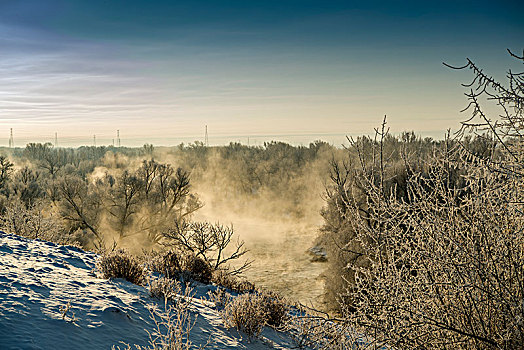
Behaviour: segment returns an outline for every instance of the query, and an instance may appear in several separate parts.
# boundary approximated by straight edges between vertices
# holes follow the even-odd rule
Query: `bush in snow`
[[[190,279],[205,283],[209,283],[211,281],[213,272],[211,266],[201,258],[190,253],[185,253],[175,250],[170,250],[164,253],[151,256],[148,260],[148,264],[152,271],[163,274],[165,277],[175,279]]]
[[[148,281],[148,287],[151,298],[152,297],[168,300],[174,299],[175,296],[180,293],[181,290],[180,283],[172,279],[164,277],[161,277],[157,279],[152,279]]]
[[[238,278],[237,276],[232,275],[225,270],[217,270],[213,272],[211,281],[217,285],[238,293],[255,292],[255,285],[247,280]]]
[[[146,263],[151,270],[155,272],[159,273],[163,275],[167,278],[172,278],[176,279],[182,270],[182,264],[181,253],[177,251],[173,250],[168,251],[163,253],[153,252],[145,256]]]
[[[285,323],[289,316],[289,307],[278,294],[262,291],[258,291],[255,293],[248,293],[240,295],[236,297],[232,297],[227,293],[216,293],[210,297],[218,307],[224,305],[221,315],[226,327],[234,327],[247,334],[249,338],[256,336],[260,333],[263,327],[267,325],[275,328],[280,327]]]
[[[287,303],[277,294],[273,292],[268,292],[264,291],[258,293],[261,297],[261,303],[260,307],[266,311],[266,324],[273,327],[278,327],[282,326],[284,322],[288,319],[289,311],[289,307]]]
[[[233,327],[240,331],[244,332],[250,340],[254,336],[258,336],[267,322],[267,312],[261,305],[263,301],[263,297],[257,294],[242,294],[231,300],[231,302],[227,303],[221,312],[221,316],[224,322],[225,326],[229,328]]]
[[[190,254],[185,256],[183,261],[184,271],[188,272],[191,278],[200,282],[207,283],[211,282],[212,274],[212,269],[210,265],[200,257]]]
[[[220,310],[224,308],[227,304],[231,302],[232,298],[233,298],[232,295],[222,288],[217,288],[217,289],[210,291],[207,293],[208,297],[208,300],[215,305],[215,308]]]
[[[122,278],[132,283],[139,285],[143,285],[145,281],[146,272],[142,264],[134,257],[122,250],[113,252],[102,255],[97,263],[97,268],[100,272],[103,278]]]

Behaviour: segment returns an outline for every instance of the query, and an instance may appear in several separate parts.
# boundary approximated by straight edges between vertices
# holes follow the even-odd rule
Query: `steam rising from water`
[[[236,237],[245,242],[245,247],[250,251],[243,257],[253,261],[252,266],[244,275],[258,286],[279,292],[287,298],[318,308],[322,307],[323,282],[320,278],[325,266],[321,263],[312,262],[307,250],[313,246],[322,222],[320,211],[324,203],[322,198],[325,178],[328,174],[328,162],[332,157],[333,148],[326,149],[314,159],[290,176],[291,169],[286,169],[286,165],[277,163],[276,167],[282,174],[272,175],[272,185],[264,184],[254,192],[239,191],[239,184],[250,171],[245,169],[246,164],[236,159],[224,159],[216,148],[210,148],[203,165],[195,165],[193,159],[189,159],[167,149],[155,149],[155,160],[181,166],[192,171],[191,181],[193,189],[205,205],[195,213],[193,220],[233,225]],[[242,264],[243,260],[234,263]]]
[[[244,275],[258,286],[279,292],[285,297],[317,308],[322,308],[323,283],[321,276],[324,270],[324,264],[317,262],[312,262],[307,250],[313,246],[322,222],[320,211],[324,203],[322,197],[324,186],[322,180],[324,166],[329,157],[325,157],[305,166],[305,171],[294,179],[286,191],[275,192],[265,188],[252,195],[236,193],[231,195],[234,180],[220,164],[220,159],[213,160],[212,155],[207,163],[215,169],[202,176],[194,176],[193,187],[205,205],[195,215],[194,220],[217,222],[233,226],[237,237],[244,241],[249,252],[244,256],[253,261],[252,266]]]
[[[320,277],[324,268],[323,264],[311,262],[307,250],[312,246],[317,233],[320,217],[308,218],[307,222],[297,222],[277,220],[273,221],[269,219],[254,215],[246,214],[225,213],[226,208],[210,204],[202,208],[195,218],[199,220],[216,221],[233,224],[236,233],[240,239],[245,241],[246,247],[249,251],[245,256],[253,262],[251,267],[244,275],[258,286],[279,292],[286,298],[319,308],[323,290],[323,283]]]

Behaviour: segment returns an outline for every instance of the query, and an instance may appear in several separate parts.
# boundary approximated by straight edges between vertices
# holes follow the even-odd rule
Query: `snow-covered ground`
[[[0,349],[110,349],[113,345],[122,346],[121,342],[146,346],[149,340],[148,332],[154,331],[154,324],[150,316],[149,306],[156,304],[162,309],[164,302],[150,297],[146,289],[123,280],[108,280],[97,278],[93,272],[97,255],[74,247],[57,245],[49,242],[28,239],[0,231]],[[190,338],[194,345],[204,344],[210,339],[209,349],[288,349],[294,347],[291,339],[287,335],[266,327],[258,339],[249,341],[246,336],[232,329],[225,329],[218,313],[204,297],[214,286],[196,285],[191,316],[196,319]]]

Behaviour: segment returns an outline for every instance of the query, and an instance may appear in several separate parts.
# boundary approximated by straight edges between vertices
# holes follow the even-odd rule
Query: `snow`
[[[149,339],[148,331],[153,333],[155,326],[150,314],[150,306],[155,305],[162,310],[164,302],[150,297],[147,289],[120,279],[108,280],[97,278],[94,272],[97,255],[71,246],[62,246],[39,240],[32,240],[0,231],[0,349],[109,349],[113,346],[122,346],[122,342],[147,346]],[[294,346],[289,336],[266,327],[259,338],[249,341],[246,336],[233,329],[225,328],[217,310],[203,297],[216,286],[195,284],[195,293],[190,315],[195,322],[189,339],[196,347],[209,341],[208,349],[288,349]]]

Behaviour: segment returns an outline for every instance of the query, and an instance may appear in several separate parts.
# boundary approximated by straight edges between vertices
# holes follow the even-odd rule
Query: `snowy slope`
[[[146,330],[153,331],[154,325],[150,317],[148,305],[164,303],[150,297],[146,289],[123,280],[106,280],[97,278],[93,272],[97,255],[69,246],[61,246],[48,242],[28,239],[0,231],[0,349],[109,349],[114,345],[121,345],[121,341],[131,344],[147,345],[149,337]],[[192,317],[197,317],[190,339],[194,345],[204,344],[210,338],[209,349],[285,349],[293,347],[289,337],[266,327],[260,338],[250,342],[235,330],[225,329],[217,312],[203,297],[213,286],[198,285],[192,309]],[[70,308],[64,315],[64,311],[69,302]]]

